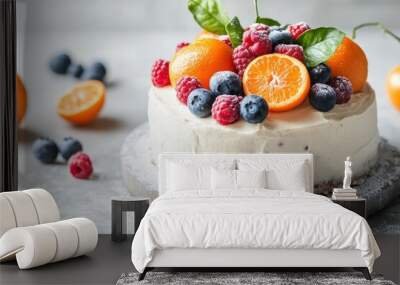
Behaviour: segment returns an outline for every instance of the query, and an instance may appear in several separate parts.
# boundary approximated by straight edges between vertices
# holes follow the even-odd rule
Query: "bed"
[[[140,274],[138,279],[143,280],[147,271],[155,268],[212,267],[233,267],[238,269],[260,267],[350,267],[363,272],[365,278],[370,279],[374,261],[379,257],[380,252],[369,226],[364,218],[332,202],[329,198],[319,195],[313,194],[313,154],[193,154],[172,153],[159,155],[159,197],[154,200],[137,230],[132,245],[132,262]]]

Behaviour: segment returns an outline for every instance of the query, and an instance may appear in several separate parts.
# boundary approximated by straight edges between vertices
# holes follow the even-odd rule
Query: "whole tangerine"
[[[204,88],[209,88],[209,79],[215,72],[222,71],[234,71],[234,68],[232,56],[232,49],[222,41],[216,39],[209,38],[205,39],[201,39],[196,41],[192,44],[178,51],[174,56],[170,63],[169,69],[169,73],[172,86],[175,87],[178,80],[184,76],[191,76],[196,77]]]
[[[363,88],[367,80],[368,72],[368,61],[366,56],[364,52],[360,46],[348,37],[345,37],[342,43],[338,47],[333,55],[327,60],[326,64],[330,67],[333,77],[340,76],[346,77],[351,81],[353,88],[354,93],[360,92]]]
[[[388,73],[388,74],[386,78],[386,90],[392,104],[396,109],[400,111],[400,65],[399,65],[395,67]]]

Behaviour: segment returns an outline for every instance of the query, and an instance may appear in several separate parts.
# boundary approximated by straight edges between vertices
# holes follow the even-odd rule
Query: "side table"
[[[126,212],[134,211],[134,219],[135,233],[138,228],[140,223],[146,212],[149,206],[150,202],[150,198],[144,197],[128,197],[116,197],[112,198],[112,241],[122,241],[127,238],[126,229],[126,222],[127,224],[126,216]]]
[[[354,199],[332,199],[333,202],[338,204],[347,209],[356,213],[364,218],[366,218],[366,199],[362,198],[358,198]]]

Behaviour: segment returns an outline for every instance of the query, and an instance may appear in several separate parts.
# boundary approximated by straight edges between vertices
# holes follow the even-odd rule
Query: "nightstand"
[[[343,199],[332,199],[333,202],[338,204],[347,209],[352,211],[365,218],[366,218],[366,199],[362,198],[358,198],[356,199],[347,199],[349,200]]]
[[[150,203],[150,198],[144,197],[137,197],[132,196],[128,197],[116,197],[112,198],[112,241],[124,241],[127,237],[126,229],[127,227],[127,219],[127,212],[134,212],[134,222],[135,232],[137,231],[138,227],[148,208]]]

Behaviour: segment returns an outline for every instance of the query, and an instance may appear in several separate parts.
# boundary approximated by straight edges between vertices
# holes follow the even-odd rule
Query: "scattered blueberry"
[[[215,95],[210,92],[209,90],[202,88],[197,88],[199,89],[194,89],[189,95],[187,103],[189,110],[195,115],[201,118],[203,118],[207,117],[211,115],[211,111],[212,105],[215,99]]]
[[[343,104],[348,102],[351,98],[353,92],[352,85],[351,81],[345,77],[341,76],[337,76],[337,77],[332,78],[330,82],[330,86],[335,90],[336,94],[336,104]]]
[[[106,68],[104,64],[100,62],[95,62],[87,68],[85,70],[82,76],[82,79],[85,80],[95,80],[104,81],[106,74],[107,73]]]
[[[82,144],[76,139],[71,137],[67,137],[63,139],[63,140],[59,145],[60,152],[63,158],[67,161],[68,161],[71,156],[78,152],[83,150]]]
[[[265,101],[263,97],[255,95],[246,95],[240,103],[240,114],[242,118],[246,121],[250,123],[254,123],[254,124],[263,122],[266,117],[268,113],[268,105],[266,101]]]
[[[221,72],[216,72],[210,79],[210,86],[211,92],[213,92],[216,96],[224,94],[235,95],[241,95],[242,93],[242,84],[239,75],[231,71],[219,71]]]
[[[330,82],[331,75],[331,71],[329,67],[323,63],[321,63],[314,67],[309,71],[310,77],[311,80],[313,84],[317,83],[321,83],[328,84],[329,80]]]
[[[274,47],[279,44],[292,44],[293,42],[291,34],[288,31],[284,30],[273,30],[269,32],[269,37],[272,43],[273,47]]]
[[[323,112],[327,112],[334,108],[334,107],[336,103],[336,93],[334,89],[330,86],[322,83],[317,83],[312,86],[309,97],[310,97],[310,102],[313,107],[319,111]]]
[[[53,163],[56,159],[59,151],[56,143],[52,140],[48,138],[39,138],[34,141],[33,146],[33,152],[36,158],[40,161],[44,163]]]
[[[70,56],[64,53],[62,53],[57,55],[50,59],[49,66],[52,71],[57,74],[66,74],[68,69],[68,68],[72,62]]]
[[[80,78],[84,70],[83,66],[80,64],[71,64],[69,67],[67,72],[71,75],[76,78]]]

